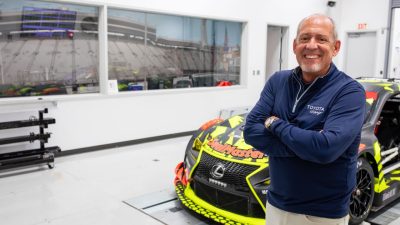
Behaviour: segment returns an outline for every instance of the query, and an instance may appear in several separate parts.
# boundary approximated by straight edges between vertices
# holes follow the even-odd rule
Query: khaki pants
[[[349,217],[348,215],[342,218],[334,219],[319,217],[293,213],[284,211],[275,207],[271,205],[267,201],[266,210],[266,225],[348,225]]]

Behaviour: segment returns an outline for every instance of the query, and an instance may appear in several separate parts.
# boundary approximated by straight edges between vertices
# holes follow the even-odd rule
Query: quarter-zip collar
[[[295,113],[297,105],[306,93],[310,91],[311,88],[315,86],[317,88],[322,88],[328,80],[332,80],[331,79],[337,71],[337,70],[336,66],[332,63],[331,64],[327,74],[317,77],[303,92],[301,91],[305,88],[302,79],[302,72],[300,67],[295,68],[292,72],[292,76],[297,82],[299,86],[299,87],[295,100],[294,104],[292,108],[292,113]]]

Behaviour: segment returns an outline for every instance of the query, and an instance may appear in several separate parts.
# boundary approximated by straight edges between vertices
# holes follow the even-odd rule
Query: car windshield
[[[366,110],[365,113],[366,111],[366,116],[364,122],[365,124],[369,119],[370,115],[372,115],[372,105],[367,102],[366,106]]]
[[[370,120],[371,114],[372,116],[375,108],[377,98],[378,100],[379,94],[379,87],[376,86],[369,83],[361,83],[363,86],[366,92],[366,116],[364,122],[365,123]]]

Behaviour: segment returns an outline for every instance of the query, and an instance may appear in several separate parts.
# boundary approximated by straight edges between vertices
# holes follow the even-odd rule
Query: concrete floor
[[[182,161],[187,143],[191,137],[183,137],[148,143],[119,148],[56,158],[55,169],[49,169],[45,166],[34,166],[23,169],[16,169],[5,172],[0,172],[0,225],[121,225],[138,224],[155,225],[166,224],[126,204],[123,201],[161,192],[173,192],[174,169],[178,162]]]
[[[174,169],[177,163],[183,160],[184,152],[190,137],[184,137],[113,149],[56,158],[55,168],[50,170],[45,165],[39,169],[35,166],[22,170],[15,170],[5,173],[0,173],[0,225],[7,225],[112,225],[142,224],[155,225],[164,224],[122,202],[135,197],[168,189],[173,190]]]

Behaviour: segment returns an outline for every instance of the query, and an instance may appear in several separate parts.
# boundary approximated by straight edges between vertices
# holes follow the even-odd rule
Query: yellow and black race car
[[[268,156],[245,143],[243,136],[243,128],[247,114],[233,116],[227,120],[215,119],[207,122],[196,131],[192,137],[185,152],[184,161],[178,164],[175,170],[176,176],[174,182],[177,195],[179,199],[184,206],[205,217],[222,224],[244,224],[265,225],[265,207],[267,188],[270,183],[268,167]],[[357,167],[357,185],[352,195],[350,205],[350,224],[359,224],[366,219],[371,210],[377,211],[400,196],[400,157],[399,153],[400,137],[400,81],[392,79],[361,78],[357,80],[364,86],[366,91],[367,113],[363,127]]]

